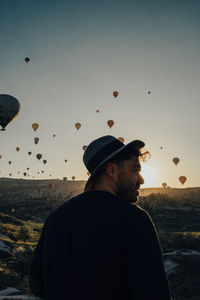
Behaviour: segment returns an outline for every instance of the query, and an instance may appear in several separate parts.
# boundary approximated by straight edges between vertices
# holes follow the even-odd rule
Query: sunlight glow
[[[148,162],[144,163],[141,163],[141,174],[144,180],[144,184],[140,187],[143,188],[155,187],[157,185],[158,179],[158,174],[157,169],[156,169]]]

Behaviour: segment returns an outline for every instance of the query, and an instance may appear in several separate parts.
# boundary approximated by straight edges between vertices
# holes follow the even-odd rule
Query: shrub
[[[24,226],[21,226],[18,232],[17,238],[20,240],[22,240],[23,242],[27,242],[26,241],[31,239],[31,235],[30,230],[28,226],[22,225]]]

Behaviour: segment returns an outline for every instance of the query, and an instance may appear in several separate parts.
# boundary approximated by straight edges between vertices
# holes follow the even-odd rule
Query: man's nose
[[[138,181],[140,185],[144,184],[144,180],[142,176],[140,175],[142,174],[139,174],[138,179]]]

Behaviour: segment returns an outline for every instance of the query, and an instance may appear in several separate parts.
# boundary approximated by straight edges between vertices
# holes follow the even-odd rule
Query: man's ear
[[[106,163],[105,167],[105,171],[108,177],[112,179],[116,179],[116,178],[118,174],[118,169],[116,164],[108,162],[109,163]]]

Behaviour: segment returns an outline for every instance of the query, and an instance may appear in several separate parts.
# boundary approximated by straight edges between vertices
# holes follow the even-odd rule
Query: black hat
[[[91,174],[89,179],[98,171],[100,167],[110,159],[123,150],[128,148],[130,147],[133,149],[139,149],[144,147],[145,143],[139,140],[135,140],[131,142],[126,145],[120,141],[116,138],[110,135],[107,135],[96,139],[89,144],[86,149],[83,156],[83,161],[90,174]]]

